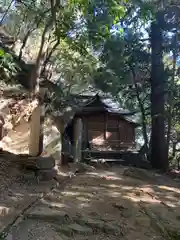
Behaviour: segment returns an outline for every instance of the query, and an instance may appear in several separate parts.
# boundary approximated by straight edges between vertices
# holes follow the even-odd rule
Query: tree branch
[[[11,0],[11,1],[7,9],[2,17],[0,21],[0,27],[2,25],[4,20],[8,13],[10,9],[12,4],[13,4],[14,0]]]

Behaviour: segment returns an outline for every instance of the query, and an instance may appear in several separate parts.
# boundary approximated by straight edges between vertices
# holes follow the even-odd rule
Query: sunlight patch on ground
[[[121,196],[122,193],[113,191],[110,191],[108,192],[109,196],[113,197],[117,197]]]
[[[59,202],[52,201],[48,201],[44,199],[42,199],[41,202],[42,203],[47,205],[51,207],[60,208],[67,208],[67,205]]]
[[[105,178],[107,180],[124,180],[122,178],[110,175],[106,175],[102,177]]]
[[[157,187],[164,190],[175,192],[178,193],[180,193],[180,189],[176,188],[163,185],[161,185],[159,186]]]
[[[171,201],[171,202],[175,200],[175,198],[171,195],[167,195],[166,198],[167,200]],[[177,200],[177,199],[176,198],[176,200]]]
[[[122,186],[121,189],[124,190],[133,190],[134,188],[135,187],[127,186]]]
[[[0,206],[0,217],[4,216],[9,213],[11,209],[7,207],[3,206]]]
[[[76,199],[83,202],[90,202],[90,200],[89,199],[82,196],[78,197]]]
[[[166,205],[170,206],[168,207],[176,208],[177,206],[177,204],[173,204],[172,202],[166,201]]]
[[[81,191],[82,194],[84,192],[85,194],[85,191],[89,191],[91,193],[87,193],[87,195],[91,196],[92,192],[90,191],[97,191],[101,189],[105,189],[103,187],[99,186],[91,186],[85,187],[74,185],[76,186],[72,186],[71,188],[77,191],[77,187],[79,191]]]
[[[123,180],[123,178],[119,176],[114,172],[110,171],[102,171],[100,172],[91,172],[86,174],[88,175],[95,176],[103,178],[107,178],[108,181],[108,179],[111,180]]]
[[[151,185],[144,185],[140,187],[136,187],[136,189],[141,190],[145,191],[143,192],[155,193],[154,189],[153,191],[153,186]]]
[[[56,165],[54,169],[57,171],[57,175],[60,176],[64,177],[69,176],[69,172],[66,171],[62,171],[64,170],[60,168]]]
[[[112,184],[108,184],[110,185],[103,185],[104,187],[115,188],[119,188],[123,189],[123,187],[118,185]]]
[[[151,199],[147,197],[142,197],[144,198],[140,197],[139,198],[136,196],[132,196],[132,194],[128,194],[125,196],[123,196],[124,198],[130,200],[134,202],[143,202],[141,201],[148,203],[159,203],[161,202],[155,199]]]
[[[83,193],[77,192],[67,191],[63,191],[62,194],[64,196],[78,196]]]
[[[80,203],[79,206],[79,208],[86,208],[90,206],[88,203]]]
[[[68,205],[56,202],[51,202],[49,205],[49,206],[59,208],[66,208],[67,206]]]

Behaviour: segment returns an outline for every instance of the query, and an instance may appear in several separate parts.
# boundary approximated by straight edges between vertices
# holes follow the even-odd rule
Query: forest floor
[[[45,187],[44,183],[32,187],[30,193],[30,187],[24,191],[25,185],[19,193],[20,188],[15,192],[13,191],[9,196],[9,201],[13,201],[17,204],[22,206],[17,198],[22,198],[26,196],[25,202],[34,195],[34,200],[19,216],[13,224],[6,228],[7,235],[1,236],[1,239],[12,240],[25,240],[74,239],[100,239],[112,239],[143,240],[180,239],[180,234],[179,230],[180,222],[180,190],[177,183],[168,178],[149,172],[132,168],[126,168],[121,166],[104,169],[98,169],[78,175],[72,178],[62,187],[61,183],[53,189],[49,182]],[[46,194],[42,195],[38,198],[36,193],[39,188],[39,193],[46,189]],[[8,208],[7,198],[4,204]],[[2,223],[5,217],[1,216]]]

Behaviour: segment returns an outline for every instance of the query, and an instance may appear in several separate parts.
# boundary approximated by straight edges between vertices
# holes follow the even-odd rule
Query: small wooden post
[[[4,131],[3,126],[5,123],[4,119],[2,115],[0,115],[0,142],[4,136]]]
[[[82,120],[79,118],[78,118],[75,123],[74,126],[74,162],[81,162],[82,154],[81,149],[82,151],[82,139],[83,127]]]

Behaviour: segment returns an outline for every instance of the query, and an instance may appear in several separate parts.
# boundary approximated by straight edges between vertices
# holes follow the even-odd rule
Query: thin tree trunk
[[[36,23],[36,27],[29,29],[25,36],[23,40],[23,43],[20,49],[19,55],[19,59],[23,58],[22,57],[22,54],[25,47],[28,39],[33,32],[34,31],[38,28],[40,23],[41,23],[42,17],[39,17],[41,18],[37,21],[39,22],[34,22],[35,25]]]
[[[41,64],[44,60],[43,58],[44,54],[42,53],[44,53],[44,49],[46,36],[48,29],[51,24],[51,21],[47,21],[49,22],[47,23],[42,34],[41,40],[41,44],[40,47],[36,61],[36,63],[32,72],[31,75],[30,81],[31,89],[32,91],[35,87],[36,86],[37,88],[37,92],[39,88],[39,83],[38,79],[40,75],[41,69],[40,70]]]
[[[29,29],[25,36],[23,40],[22,46],[21,46],[18,58],[20,59],[18,60],[21,60],[24,48],[25,48],[27,41],[29,37],[33,30],[31,29],[30,31]]]
[[[149,148],[147,156],[148,161],[151,162],[151,158],[152,144],[152,133],[151,133],[149,141]]]
[[[142,130],[143,134],[144,141],[146,152],[148,149],[148,138],[147,133],[146,122],[146,118],[144,106],[141,100],[140,95],[140,94],[137,83],[136,82],[136,75],[134,70],[132,66],[131,69],[133,77],[133,82],[135,87],[136,93],[136,95],[138,102],[141,113]]]
[[[22,24],[19,24],[17,32],[15,37],[15,41],[12,47],[13,50],[16,44],[17,39],[18,40],[22,27]],[[27,12],[25,12],[23,16],[22,22],[25,22],[25,18],[27,17]],[[29,9],[29,8],[28,7],[28,9]]]
[[[164,68],[162,59],[162,55],[163,51],[162,46],[163,39],[162,34],[162,30],[160,26],[159,20],[157,14],[156,21],[151,23],[151,46],[152,50],[151,59],[151,110],[152,132],[152,140],[151,161],[152,167],[166,171],[168,168],[168,162],[167,145],[165,135],[165,107],[165,91]]]
[[[177,142],[173,142],[173,147],[172,156],[174,159],[176,152],[176,148]]]
[[[43,68],[41,72],[41,76],[43,76],[45,72],[46,68],[47,65],[53,53],[56,49],[58,46],[60,42],[59,38],[56,43],[54,45],[51,50],[46,57],[45,62],[44,60]]]
[[[57,36],[58,34],[57,29],[57,25],[56,16],[57,8],[60,7],[60,0],[50,0],[51,9],[52,19],[54,23],[55,28],[55,32]]]

